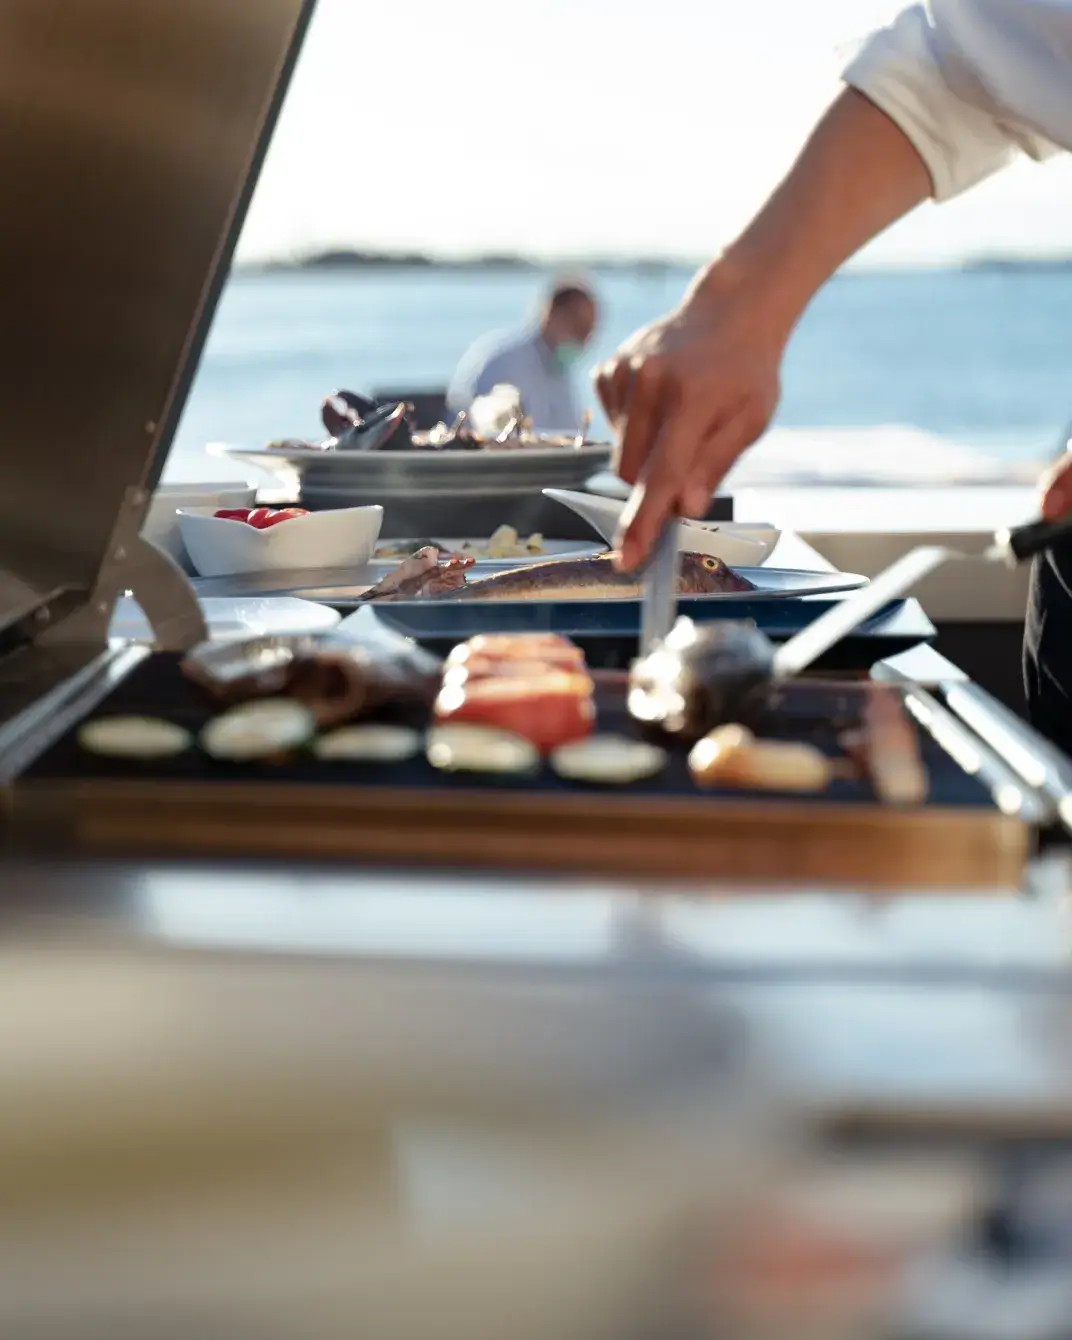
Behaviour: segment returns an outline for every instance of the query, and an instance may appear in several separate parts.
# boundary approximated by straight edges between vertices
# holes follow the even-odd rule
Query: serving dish
[[[679,524],[679,547],[682,552],[695,552],[719,558],[731,566],[745,565],[760,566],[768,560],[776,547],[782,532],[768,524],[682,520]],[[620,520],[626,504],[625,500],[602,497],[594,494],[547,487],[544,491],[546,496],[564,505],[586,521],[609,544],[615,543]]]
[[[484,483],[519,487],[524,485],[568,487],[579,484],[611,459],[612,446],[596,444],[577,447],[528,448],[498,452],[481,451],[461,452],[419,449],[402,452],[362,452],[328,451],[309,446],[247,447],[214,443],[206,447],[210,454],[224,456],[245,466],[252,465],[273,474],[297,475],[315,486],[384,487],[391,491]]]
[[[460,597],[446,602],[433,599],[392,602],[381,607],[392,618],[401,610],[419,620],[437,621],[444,612],[448,623],[458,628],[478,621],[481,631],[503,625],[505,631],[516,608],[538,610],[537,619],[554,620],[558,611],[613,609],[630,622],[639,619],[640,600],[633,596],[585,595],[582,588],[574,598],[479,600]],[[751,583],[755,589],[680,596],[679,611],[702,619],[705,610],[725,605],[743,606],[849,592],[867,584],[868,579],[860,574],[736,566],[734,572]],[[322,601],[339,608],[360,606],[377,578],[392,564],[369,564],[366,580],[347,584],[342,573],[335,574],[334,584],[289,585],[271,592]],[[528,566],[520,562],[510,561],[495,566],[507,571]]]
[[[382,523],[383,508],[374,505],[298,515],[264,530],[244,523],[215,516],[215,508],[178,509],[180,534],[193,567],[202,577],[220,577],[305,568],[360,566],[371,559]]]

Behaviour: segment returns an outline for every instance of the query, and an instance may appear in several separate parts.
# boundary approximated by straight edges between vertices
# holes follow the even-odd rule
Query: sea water
[[[1007,269],[841,274],[820,294],[802,320],[787,354],[781,405],[774,426],[734,475],[736,485],[943,484],[1029,478],[1062,442],[1072,415],[1072,270]],[[318,411],[322,397],[334,389],[442,389],[469,343],[489,331],[513,327],[529,315],[548,276],[535,271],[411,269],[235,273],[224,294],[166,470],[166,480],[236,478],[235,464],[205,454],[208,441],[256,447],[276,437],[324,437]],[[686,289],[688,270],[613,271],[594,276],[605,311],[590,362],[595,363],[631,332],[669,309]]]

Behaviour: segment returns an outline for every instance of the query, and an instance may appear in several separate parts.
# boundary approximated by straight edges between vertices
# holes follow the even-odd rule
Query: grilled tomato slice
[[[561,745],[587,737],[593,730],[596,716],[591,680],[585,675],[551,669],[537,676],[502,676],[468,679],[463,683],[446,680],[435,704],[436,722],[481,725],[507,730],[530,741],[544,754]]]

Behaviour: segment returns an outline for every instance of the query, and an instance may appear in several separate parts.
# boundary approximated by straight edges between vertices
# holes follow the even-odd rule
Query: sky
[[[836,88],[844,50],[900,6],[870,0],[386,0],[369,7],[354,0],[321,0],[238,249],[241,260],[267,259],[337,246],[461,255],[497,251],[562,257],[598,254],[703,259],[731,240],[779,180]],[[952,203],[924,207],[880,238],[858,259],[869,264],[943,263],[992,252],[1034,254],[1072,250],[1072,158],[1041,165],[1024,162]]]

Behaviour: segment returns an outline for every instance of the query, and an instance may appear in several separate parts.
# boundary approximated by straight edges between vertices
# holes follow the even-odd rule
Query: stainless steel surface
[[[935,650],[934,646],[922,644],[884,659],[871,666],[871,677],[877,680],[902,682],[909,681],[927,688],[939,688],[950,684],[968,682],[968,676],[961,669]]]
[[[197,0],[147,4],[142,0],[5,0],[0,11],[0,272],[7,340],[0,403],[0,595],[15,581],[42,593],[56,586],[92,590],[127,489],[152,489],[162,469],[313,0]]]
[[[130,589],[151,626],[155,647],[167,651],[186,651],[209,637],[206,619],[188,578],[176,561],[152,542],[139,535],[132,542],[132,561],[123,565],[119,576],[126,585],[116,582],[115,591]]]
[[[675,620],[677,604],[677,584],[680,567],[676,518],[672,518],[663,528],[644,574],[640,643],[639,648],[642,655],[646,654],[667,637]]]
[[[118,596],[130,589],[150,624],[155,644],[161,650],[184,651],[209,637],[205,619],[190,581],[174,559],[140,534],[145,511],[141,487],[128,488],[90,596],[65,618],[50,620],[49,625],[35,640],[39,647],[74,643],[95,647],[105,641]]]
[[[1014,770],[1001,756],[974,734],[925,689],[909,684],[905,696],[905,706],[921,725],[969,775],[976,777],[987,789],[1000,810],[1034,826],[1041,826],[1052,821],[1056,809],[1054,800]]]
[[[18,777],[32,762],[101,703],[149,651],[144,646],[122,646],[107,648],[88,660],[72,660],[70,647],[37,648],[0,662],[0,702],[12,705],[7,721],[0,717],[0,786],[7,786]],[[14,831],[9,836],[16,839],[27,835]]]
[[[82,863],[70,865],[9,863],[2,907],[6,940],[31,943],[45,935],[61,946],[141,941],[147,949],[199,948],[247,961],[258,954],[279,965],[320,963],[344,979],[323,989],[345,992],[347,974],[357,973],[353,989],[373,994],[378,981],[426,992],[427,1009],[413,1012],[414,1041],[434,1057],[436,1019],[450,981],[482,983],[483,1017],[494,1035],[500,994],[522,1020],[535,989],[592,992],[600,977],[645,984],[656,999],[661,985],[708,984],[758,1023],[765,1024],[807,1090],[831,1116],[865,1108],[890,1120],[955,1121],[967,1128],[1050,1120],[1070,1129],[1072,998],[1067,919],[1058,905],[1009,897],[927,894],[890,900],[813,888],[750,890],[713,885],[577,879],[566,890],[552,877],[421,870],[368,871],[294,863]],[[275,994],[267,1000],[287,1023],[277,1045],[302,1065],[292,1045],[302,1017]],[[355,1033],[376,1023],[343,1011],[342,1027]],[[203,1007],[207,1018],[235,1022],[212,998]],[[62,1015],[49,1023],[61,1045]],[[513,1062],[513,1073],[524,1081],[526,1065]]]
[[[1067,761],[1034,730],[973,684],[964,672],[930,646],[919,646],[874,664],[870,675],[876,681],[898,685],[909,690],[909,702],[929,715],[932,733],[969,772],[975,772],[987,785],[1000,808],[1015,813],[1032,825],[1044,826],[1058,817],[1058,807],[1067,790],[1055,785],[1065,767],[1072,782],[1072,761]],[[1043,759],[1049,759],[1049,778]]]
[[[1007,762],[1019,777],[1051,800],[1064,828],[1072,833],[1072,761],[1013,712],[973,682],[945,684],[943,694],[947,707]]]
[[[438,1340],[509,1335],[512,1340],[578,1340],[633,1334],[638,1308],[661,1303],[662,1264],[696,1209],[731,1215],[780,1169],[796,1123],[741,1020],[703,983],[483,979],[443,967],[389,974],[371,965],[51,935],[9,938],[0,957],[0,1033],[11,1078],[0,1120],[0,1332],[7,1336],[232,1336]],[[465,1181],[444,1196],[441,1179],[459,1165]],[[71,1001],[77,1001],[77,1048],[71,1048]],[[438,1166],[440,1196],[428,1195]]]
[[[277,861],[230,863],[196,860],[40,862],[9,862],[0,908],[4,938],[55,931],[63,940],[132,938],[144,944],[344,961],[375,969],[411,970],[426,965],[484,971],[519,984],[531,974],[591,977],[596,974],[744,979],[901,981],[928,973],[952,980],[985,979],[997,984],[1015,974],[1037,974],[1040,983],[1072,983],[1063,914],[1056,906],[1021,899],[936,890],[893,899],[812,885],[743,890],[710,882],[576,877],[566,890],[556,875],[416,868],[371,869]]]

